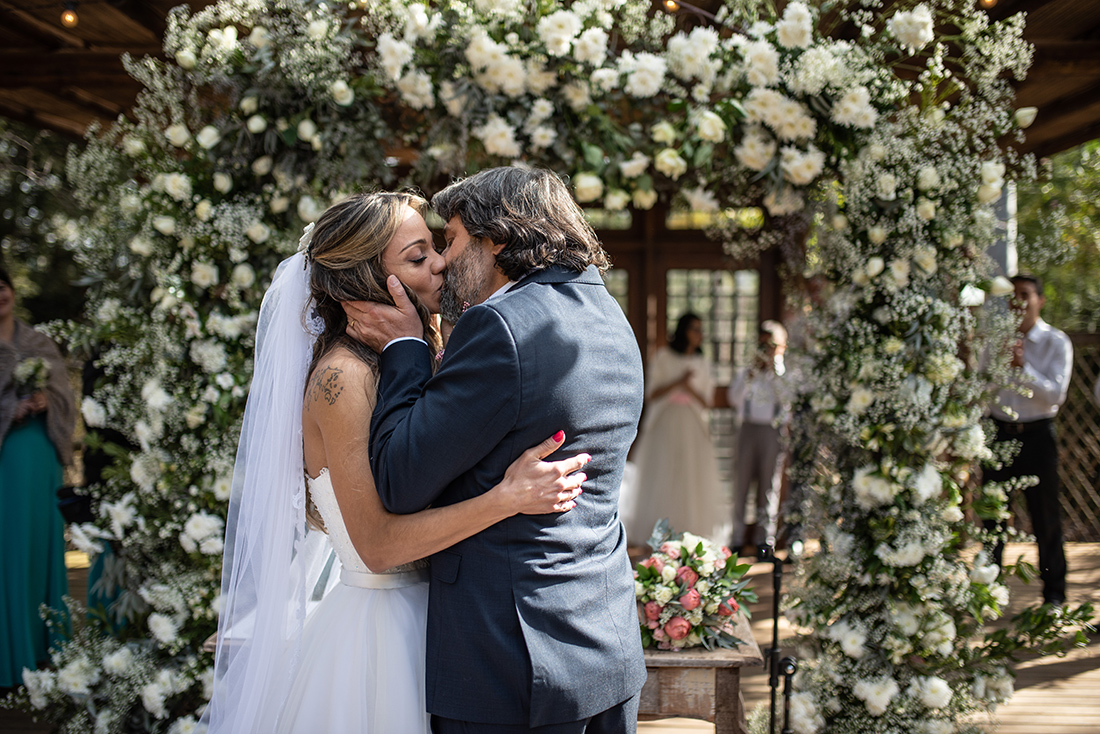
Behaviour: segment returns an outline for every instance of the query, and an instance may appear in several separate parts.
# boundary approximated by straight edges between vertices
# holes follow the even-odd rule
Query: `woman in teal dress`
[[[0,658],[0,689],[22,684],[22,670],[47,662],[51,636],[39,612],[40,604],[63,610],[63,596],[67,591],[62,518],[58,509],[56,491],[63,483],[63,466],[71,462],[75,406],[66,368],[58,348],[50,339],[14,316],[15,295],[11,277],[0,267],[0,508]]]

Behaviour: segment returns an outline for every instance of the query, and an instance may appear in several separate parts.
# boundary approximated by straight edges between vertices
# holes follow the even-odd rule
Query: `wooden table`
[[[648,676],[641,693],[639,720],[652,720],[673,717],[688,717],[714,722],[716,734],[747,734],[745,713],[740,688],[740,671],[742,667],[763,665],[763,659],[759,648],[755,642],[747,619],[740,613],[734,634],[745,643],[732,650],[707,651],[701,648],[679,651],[646,650],[644,654]]]

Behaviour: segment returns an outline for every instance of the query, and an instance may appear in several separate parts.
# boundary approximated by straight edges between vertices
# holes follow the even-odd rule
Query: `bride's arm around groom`
[[[443,316],[457,321],[440,368],[433,377],[427,344],[397,337],[419,336],[419,325],[372,305],[359,312],[354,333],[382,351],[378,405],[372,418],[370,456],[380,498],[391,512],[414,512],[430,504],[447,505],[477,496],[498,482],[511,462],[525,449],[561,428],[567,437],[561,452],[591,454],[577,508],[563,515],[512,516],[432,557],[427,660],[427,701],[438,731],[459,730],[455,721],[517,728],[562,724],[560,731],[634,731],[638,696],[645,677],[625,535],[618,517],[618,493],[627,452],[634,438],[642,405],[642,365],[635,338],[622,312],[602,283],[607,257],[564,184],[551,172],[514,168],[484,170],[439,192],[431,203],[447,224]],[[403,293],[391,290],[400,308]]]

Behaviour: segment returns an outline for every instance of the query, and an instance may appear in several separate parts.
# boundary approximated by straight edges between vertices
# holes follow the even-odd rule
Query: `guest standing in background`
[[[728,389],[729,402],[741,419],[735,456],[733,507],[733,529],[730,548],[737,552],[747,543],[754,545],[753,551],[761,561],[775,548],[784,460],[782,441],[789,415],[789,399],[785,382],[786,369],[783,356],[787,345],[787,332],[780,322],[768,320],[761,324],[759,334],[760,347],[750,367],[738,371]],[[748,497],[754,483],[756,488],[756,518],[754,537],[747,538],[745,516]]]
[[[57,505],[57,490],[63,485],[63,467],[72,461],[72,438],[75,421],[75,405],[66,366],[55,343],[14,316],[15,292],[8,271],[0,269],[0,504],[3,508],[0,538],[0,688],[22,685],[22,668],[34,669],[47,659],[51,638],[38,610],[41,603],[55,609],[64,609],[62,598],[67,591],[62,518]]]
[[[983,481],[1004,481],[1023,476],[1036,476],[1039,483],[1024,490],[1027,509],[1036,539],[1044,602],[1058,606],[1066,600],[1066,568],[1060,512],[1058,460],[1054,418],[1067,396],[1073,360],[1072,343],[1066,334],[1045,322],[1040,315],[1045,302],[1042,282],[1038,277],[1022,274],[1011,278],[1015,291],[1013,307],[1021,317],[1016,341],[1012,345],[1012,366],[1019,370],[1015,387],[1031,392],[1029,397],[1012,388],[1001,390],[990,411],[997,430],[996,441],[1016,440],[1020,443],[1019,453],[1000,469],[985,471]],[[1003,543],[993,548],[993,560],[1000,566],[1003,554]]]
[[[643,545],[649,538],[657,520],[667,518],[674,533],[686,531],[714,540],[724,524],[716,459],[710,438],[708,409],[712,406],[715,385],[711,364],[702,353],[703,333],[701,320],[695,313],[685,313],[679,320],[668,347],[659,349],[649,363],[646,373],[646,412],[639,438],[634,450],[637,468],[636,505],[628,530],[629,543]]]

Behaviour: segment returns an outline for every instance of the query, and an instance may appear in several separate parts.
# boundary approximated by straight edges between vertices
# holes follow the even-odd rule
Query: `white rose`
[[[677,150],[673,148],[664,148],[656,156],[654,160],[654,165],[656,170],[664,174],[673,180],[676,180],[688,170],[687,162],[682,158]]]
[[[928,191],[937,189],[941,184],[941,179],[937,169],[933,166],[927,166],[920,169],[917,179],[917,188],[922,191]]]
[[[1006,168],[1004,163],[997,161],[984,161],[980,167],[980,175],[983,183],[1000,188],[1003,184],[1003,179]]]
[[[264,26],[255,26],[250,33],[247,40],[255,47],[258,49],[264,48],[270,44],[270,33]]]
[[[640,210],[649,210],[654,206],[658,199],[658,195],[656,191],[652,189],[636,189],[632,195],[632,202],[634,207]]]
[[[300,198],[297,205],[297,212],[299,217],[306,222],[314,222],[321,214],[323,210],[318,202],[309,195]]]
[[[184,174],[176,173],[172,173],[165,176],[163,182],[165,192],[169,194],[175,201],[181,202],[189,198],[192,192],[192,186],[190,178]]]
[[[123,148],[125,153],[131,157],[135,157],[145,151],[145,144],[141,139],[133,136],[126,136],[123,141]]]
[[[23,682],[28,692],[31,706],[35,709],[44,709],[48,702],[48,694],[54,691],[56,687],[56,681],[55,674],[49,670],[33,671],[24,667],[22,675]]]
[[[992,282],[989,291],[991,296],[998,297],[1014,294],[1015,290],[1014,284],[1007,278],[1003,276],[995,276]]]
[[[152,254],[153,250],[153,243],[145,237],[138,235],[133,238],[129,244],[129,249],[135,254],[142,256],[148,256]]]
[[[214,147],[221,139],[221,135],[217,128],[211,125],[208,125],[202,128],[196,137],[196,142],[203,148],[208,150]]]
[[[104,407],[90,396],[84,396],[81,406],[81,412],[86,426],[96,428],[102,427],[106,425],[107,417],[106,411]]]
[[[894,14],[887,23],[887,28],[902,45],[913,51],[920,50],[934,39],[934,27],[932,15],[928,6],[922,4],[910,11],[899,11]]]
[[[658,123],[651,128],[651,137],[653,141],[661,144],[670,145],[676,141],[678,137],[676,130],[672,124],[666,120]]]
[[[251,115],[257,111],[258,107],[258,99],[254,96],[247,96],[242,98],[239,104],[239,108],[242,113],[246,115]]]
[[[315,123],[307,117],[297,124],[297,134],[299,139],[305,141],[311,141],[318,131]]]
[[[257,114],[252,116],[246,121],[246,126],[249,131],[254,134],[258,134],[263,132],[267,129],[268,123],[266,118],[261,115]]]
[[[1015,119],[1016,123],[1021,129],[1025,129],[1031,126],[1037,117],[1038,109],[1035,107],[1025,107],[1017,110],[1015,114]]]
[[[267,174],[272,170],[273,164],[273,160],[271,156],[262,156],[254,161],[251,166],[251,169],[256,176],[263,176]]]
[[[152,613],[148,619],[148,625],[153,637],[163,644],[168,645],[174,642],[178,636],[178,628],[174,621],[169,617],[160,613]]]
[[[636,178],[645,172],[650,162],[650,158],[646,155],[636,150],[633,154],[630,160],[619,163],[620,171],[624,178]]]
[[[929,221],[936,217],[936,206],[934,202],[924,197],[920,197],[916,204],[916,211],[919,217],[925,221]]]
[[[625,209],[631,200],[631,195],[626,191],[622,189],[610,189],[605,196],[604,201],[604,208],[611,211],[617,211]]]
[[[923,704],[929,708],[934,709],[940,709],[945,707],[950,703],[952,696],[952,692],[950,686],[945,679],[933,676],[922,679],[920,686],[920,699]]]
[[[997,201],[1001,196],[1002,190],[1001,186],[995,186],[987,184],[983,184],[978,188],[977,197],[981,204],[988,204]]]
[[[320,41],[328,34],[328,25],[326,21],[322,19],[312,21],[308,24],[306,32],[307,37],[314,41]]]
[[[191,279],[192,283],[200,288],[208,288],[218,283],[218,271],[216,266],[212,263],[199,261],[192,264]]]
[[[696,127],[699,138],[705,141],[717,143],[722,142],[725,138],[727,127],[725,123],[720,116],[713,112],[708,110],[701,113],[696,117],[695,122]]]
[[[269,239],[271,232],[270,228],[262,222],[255,222],[245,230],[246,236],[256,244],[261,244]]]
[[[165,136],[169,143],[177,147],[184,147],[190,139],[190,133],[185,125],[177,123],[169,126],[165,131]]]
[[[870,242],[876,245],[880,245],[884,243],[888,236],[888,231],[884,226],[878,225],[873,225],[868,231],[868,238]]]
[[[879,199],[886,201],[893,201],[896,197],[897,178],[891,173],[883,173],[878,178],[876,182],[876,193]]]
[[[249,288],[255,281],[255,273],[252,267],[246,263],[240,263],[234,269],[231,276],[233,284],[241,288]],[[267,238],[265,233],[264,240],[254,240],[258,244],[262,243]],[[267,230],[266,225],[259,224]]]
[[[891,278],[896,286],[900,288],[907,286],[909,282],[909,278],[911,267],[908,259],[895,259],[889,264]]]
[[[847,230],[849,225],[849,220],[844,214],[837,214],[832,217],[831,222],[832,228],[836,231],[842,232]]]
[[[583,203],[591,202],[598,199],[603,195],[604,189],[604,184],[602,180],[599,176],[592,173],[579,173],[574,180],[575,197],[578,202]]]
[[[182,49],[175,54],[176,63],[182,68],[186,70],[191,70],[197,65],[197,57],[192,49],[186,48],[188,49]]]
[[[121,647],[116,651],[104,657],[102,662],[105,671],[113,675],[121,675],[128,671],[133,661],[133,651],[128,647]]]
[[[224,194],[229,192],[233,187],[233,178],[228,174],[220,172],[216,172],[213,176],[213,185],[216,190]]]
[[[935,248],[931,246],[926,245],[918,248],[914,254],[913,260],[926,274],[930,275],[936,272],[937,268],[937,257]]]
[[[176,227],[176,222],[174,218],[166,215],[162,215],[153,218],[152,227],[162,234],[168,236],[174,234]]]
[[[354,100],[354,91],[350,88],[346,82],[342,80],[338,80],[331,85],[329,90],[332,95],[335,102],[342,106],[350,106]]]
[[[289,199],[285,196],[280,195],[272,198],[269,204],[269,209],[271,213],[278,214],[284,213],[289,207]]]
[[[701,187],[690,189],[683,189],[682,193],[689,205],[692,211],[699,212],[714,212],[718,211],[719,207],[717,200],[714,194]]]
[[[185,421],[189,429],[196,429],[204,423],[206,410],[206,405],[200,403],[191,407],[185,414]]]
[[[201,221],[205,222],[209,221],[212,215],[212,210],[213,206],[209,199],[203,199],[195,206],[195,216]]]

